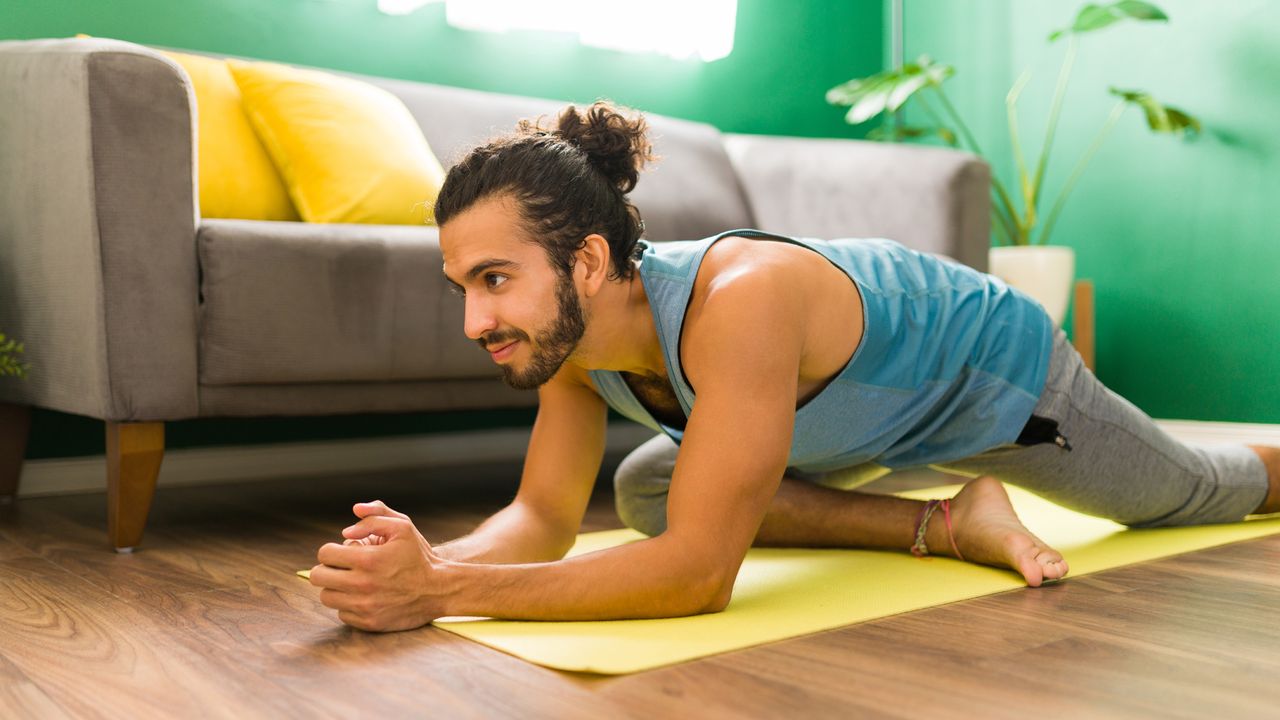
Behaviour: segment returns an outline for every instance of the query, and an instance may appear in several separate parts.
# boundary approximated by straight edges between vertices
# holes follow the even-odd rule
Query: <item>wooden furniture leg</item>
[[[0,402],[0,504],[11,504],[16,498],[17,492],[29,436],[32,413],[31,406]]]
[[[163,422],[131,423],[106,422],[108,488],[108,530],[110,541],[117,552],[128,553],[140,542],[151,505],[164,451],[164,426]]]
[[[1090,371],[1096,372],[1095,361],[1095,326],[1094,287],[1091,280],[1076,280],[1074,287],[1073,328],[1073,344]]]

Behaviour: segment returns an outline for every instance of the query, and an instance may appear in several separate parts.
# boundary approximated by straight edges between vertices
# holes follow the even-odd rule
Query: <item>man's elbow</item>
[[[701,575],[698,582],[686,585],[690,590],[688,597],[692,607],[688,614],[717,613],[723,611],[729,604],[733,590],[734,578],[733,574],[722,572],[712,572]]]
[[[728,585],[718,589],[712,594],[710,599],[703,608],[702,613],[718,613],[726,609],[731,599],[732,591],[732,582]]]

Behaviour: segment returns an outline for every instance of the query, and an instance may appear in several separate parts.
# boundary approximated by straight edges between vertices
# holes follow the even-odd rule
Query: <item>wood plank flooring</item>
[[[478,466],[444,470],[159,489],[142,547],[134,555],[116,555],[106,546],[104,494],[25,499],[0,511],[0,718],[331,718],[386,717],[493,718],[875,717],[1090,718],[1110,717],[1231,718],[1280,717],[1280,536],[1242,543],[1070,580],[1058,586],[993,595],[624,677],[602,677],[544,669],[433,628],[381,636],[344,628],[293,570],[312,566],[315,550],[348,523],[351,502],[378,497],[412,516],[429,540],[443,540],[465,533],[511,498],[518,469]],[[607,487],[600,487],[588,513],[586,531],[619,527]]]

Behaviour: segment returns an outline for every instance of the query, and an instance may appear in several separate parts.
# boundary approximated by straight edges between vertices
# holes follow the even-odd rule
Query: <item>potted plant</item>
[[[1047,131],[1033,170],[1027,165],[1018,131],[1016,104],[1031,75],[1025,69],[1005,98],[1010,140],[1017,169],[1018,192],[1012,194],[998,178],[993,178],[991,212],[995,246],[991,248],[989,271],[1040,301],[1058,325],[1062,323],[1074,274],[1074,250],[1069,247],[1048,245],[1057,219],[1086,167],[1121,116],[1133,105],[1141,108],[1151,131],[1184,137],[1196,135],[1202,128],[1198,120],[1181,110],[1160,103],[1144,91],[1109,88],[1117,100],[1091,144],[1073,168],[1052,203],[1044,204],[1044,180],[1066,88],[1078,50],[1079,36],[1125,21],[1168,21],[1167,15],[1156,6],[1136,0],[1122,0],[1105,5],[1085,4],[1071,26],[1048,35],[1049,44],[1065,36],[1067,45],[1049,113]],[[985,154],[942,88],[943,82],[954,74],[953,67],[935,62],[926,55],[903,66],[868,77],[853,79],[829,90],[826,97],[830,104],[849,107],[844,119],[855,126],[887,113],[895,113],[912,100],[933,125],[904,126],[897,116],[868,133],[868,139],[898,141],[936,136],[951,147],[963,148],[980,155]]]

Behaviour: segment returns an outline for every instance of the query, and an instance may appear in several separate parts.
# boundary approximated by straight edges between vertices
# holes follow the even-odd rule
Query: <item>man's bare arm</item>
[[[473,563],[525,563],[558,560],[570,549],[578,531],[603,458],[608,407],[589,385],[586,373],[567,363],[556,376],[539,390],[539,409],[532,433],[517,496],[509,505],[486,520],[468,535],[432,548],[437,554],[445,559]]]
[[[694,324],[684,341],[684,368],[699,395],[688,422],[668,500],[668,530],[660,536],[559,561],[524,564],[482,564],[452,561],[439,557],[407,520],[374,516],[360,521],[358,531],[389,536],[386,547],[348,547],[331,543],[321,548],[311,582],[322,587],[321,601],[339,611],[339,619],[360,628],[385,630],[415,627],[442,615],[477,615],[517,619],[572,620],[668,617],[720,610],[727,605],[737,572],[782,477],[793,430],[803,323],[794,321],[805,311],[785,288],[742,281],[724,289],[722,302],[706,301],[707,312],[691,312],[686,322]]]
[[[691,312],[684,342],[684,369],[699,395],[686,427],[668,498],[668,531],[657,537],[543,566],[454,566],[442,572],[443,586],[454,593],[446,605],[450,612],[527,619],[593,619],[676,616],[718,610],[727,605],[738,570],[781,481],[791,443],[803,332],[801,299],[775,284],[780,280],[766,274],[745,275],[714,289],[700,312]]]

